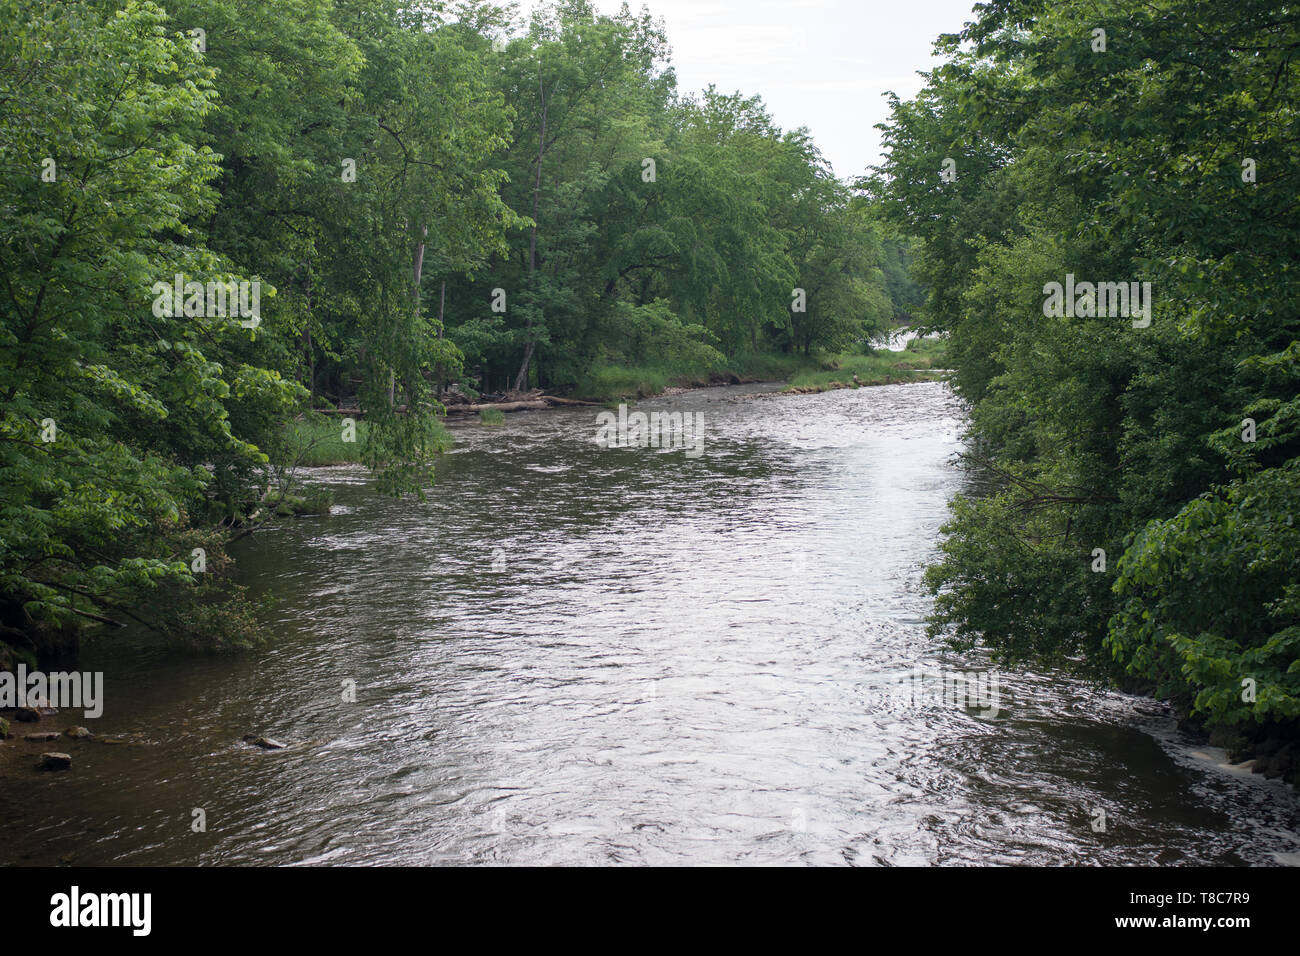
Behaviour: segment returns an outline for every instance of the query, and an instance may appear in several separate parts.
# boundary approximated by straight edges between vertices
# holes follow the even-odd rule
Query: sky
[[[938,65],[931,55],[932,41],[941,33],[956,32],[971,18],[975,0],[644,0],[654,18],[663,17],[681,92],[697,92],[712,83],[722,91],[761,95],[778,125],[788,129],[805,125],[839,177],[855,177],[880,161],[880,135],[873,125],[888,119],[885,91],[893,90],[906,100],[918,92],[922,82],[916,72]],[[602,13],[616,13],[622,0],[594,0]],[[643,0],[628,0],[632,10],[639,11]]]

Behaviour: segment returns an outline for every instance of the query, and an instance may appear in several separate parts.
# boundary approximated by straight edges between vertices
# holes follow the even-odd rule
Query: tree
[[[269,370],[231,360],[251,333],[236,315],[161,311],[155,305],[154,283],[172,286],[174,274],[240,280],[220,257],[194,243],[188,221],[211,213],[218,157],[198,144],[200,124],[215,102],[212,72],[187,38],[167,31],[167,15],[153,3],[137,0],[121,5],[84,0],[53,6],[18,0],[3,0],[3,15],[11,27],[0,39],[0,145],[8,167],[0,187],[0,264],[6,277],[0,374],[0,586],[6,639],[34,651],[33,627],[67,625],[76,618],[119,625],[129,618],[150,619],[176,632],[201,619],[216,641],[239,635],[247,621],[234,612],[220,621],[207,612],[213,574],[221,569],[220,543],[190,523],[190,515],[206,511],[207,495],[223,468],[252,467],[263,459],[257,448],[233,432],[228,409],[233,395],[254,396],[269,410],[291,404],[296,388]],[[205,565],[191,558],[193,547],[209,548]]]
[[[1296,627],[1294,546],[1284,514],[1294,506],[1300,437],[1295,371],[1296,342],[1297,170],[1284,158],[1298,121],[1287,94],[1298,78],[1292,54],[1300,34],[1300,14],[1264,1],[1212,7],[1179,0],[1143,4],[1008,2],[985,4],[961,35],[940,39],[947,59],[914,102],[893,102],[888,161],[865,186],[888,221],[920,242],[919,272],[931,286],[924,321],[950,331],[956,387],[971,406],[970,458],[994,490],[957,500],[940,561],[927,576],[938,597],[934,627],[966,644],[984,642],[1006,658],[1067,662],[1160,689],[1206,720],[1250,730],[1295,718]],[[1044,308],[1048,283],[1070,281],[1150,283],[1154,299],[1151,322],[1097,310],[1098,292],[1063,314]],[[941,177],[945,158],[955,159],[955,179]]]

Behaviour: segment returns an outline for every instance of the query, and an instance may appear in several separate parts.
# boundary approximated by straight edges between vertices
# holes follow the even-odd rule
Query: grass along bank
[[[367,438],[367,423],[363,420],[356,420],[355,441],[349,442],[343,440],[342,420],[338,416],[316,413],[312,413],[291,421],[285,430],[284,446],[280,456],[275,456],[280,463],[302,467],[315,467],[355,463],[359,463]]]
[[[764,353],[740,354],[729,359],[725,367],[704,372],[662,367],[641,367],[597,366],[578,382],[573,392],[575,397],[591,401],[614,402],[655,396],[672,387],[704,387],[713,385],[779,381],[788,382],[790,392],[812,392],[854,386],[854,375],[863,386],[916,381],[929,381],[941,378],[944,367],[946,342],[942,339],[916,338],[901,351],[875,350],[869,353],[814,354],[809,356],[798,354],[785,355]]]
[[[932,381],[941,378],[944,365],[945,341],[937,339],[917,339],[910,341],[905,349],[898,351],[877,351],[871,354],[841,355],[827,361],[819,368],[802,369],[790,378],[786,391],[799,393],[818,392],[836,388],[880,385],[919,381]]]
[[[704,372],[658,367],[595,366],[571,391],[574,397],[589,401],[609,403],[652,397],[673,388],[779,381],[788,382],[787,393],[809,393],[841,388],[936,380],[943,376],[946,343],[943,339],[916,338],[901,351],[877,350],[870,353],[815,354],[811,355],[743,354],[732,357],[723,368]],[[312,413],[291,421],[285,429],[283,447],[271,456],[279,463],[293,467],[317,467],[361,462],[367,438],[367,424],[364,419],[356,420],[355,442],[344,441],[341,419],[335,415]],[[504,414],[491,408],[480,415],[480,425],[492,427],[504,424]]]

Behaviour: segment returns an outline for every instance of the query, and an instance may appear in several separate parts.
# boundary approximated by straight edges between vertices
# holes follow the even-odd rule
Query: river
[[[337,491],[333,515],[287,521],[236,546],[242,580],[273,598],[274,646],[253,656],[197,658],[97,644],[81,666],[106,672],[106,713],[91,728],[131,743],[66,742],[75,764],[69,773],[0,773],[0,864],[613,864],[1297,864],[1300,813],[1290,788],[1225,766],[1223,754],[1182,737],[1162,704],[1094,687],[1054,672],[990,671],[981,657],[956,655],[925,635],[922,569],[933,556],[947,501],[964,483],[951,458],[958,449],[962,412],[942,383],[923,383],[773,398],[762,385],[705,389],[640,405],[704,414],[705,453],[597,446],[594,408],[511,414],[501,428],[462,423],[428,502],[378,497],[357,468],[317,470]],[[929,692],[950,676],[978,674],[997,691],[996,708],[964,706]],[[250,731],[289,743],[284,751],[263,751],[240,742]]]

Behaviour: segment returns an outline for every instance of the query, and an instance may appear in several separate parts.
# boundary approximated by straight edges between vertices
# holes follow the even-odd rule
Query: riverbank
[[[902,349],[879,348],[869,353],[851,353],[803,355],[743,354],[733,357],[724,367],[699,373],[664,367],[631,367],[598,364],[562,397],[544,396],[535,401],[536,394],[506,396],[501,402],[491,402],[478,421],[487,427],[501,424],[497,411],[541,410],[575,402],[608,405],[670,395],[696,389],[747,384],[786,383],[780,394],[811,394],[830,390],[939,380],[943,377],[946,340],[930,338],[911,338]],[[316,414],[295,419],[286,429],[285,448],[293,464],[310,467],[361,463],[366,441],[365,419],[356,420],[351,442],[344,439],[338,415]]]
[[[601,402],[626,401],[663,395],[670,390],[772,382],[787,382],[789,392],[800,393],[822,391],[838,387],[855,387],[854,378],[859,386],[895,384],[907,381],[931,381],[940,377],[946,345],[943,339],[913,338],[900,350],[881,348],[868,353],[849,353],[801,355],[744,354],[733,357],[724,367],[697,374],[666,369],[623,368],[611,366],[597,367],[574,388],[574,397]]]
[[[901,351],[878,351],[871,354],[839,356],[817,368],[802,369],[790,379],[786,393],[806,394],[841,388],[853,388],[937,380],[942,379],[946,344],[943,340],[914,338]]]
[[[107,639],[88,645],[77,669],[104,673],[104,716],[90,721],[76,708],[14,729],[25,734],[85,724],[96,738],[0,744],[0,794],[8,829],[0,863],[109,865],[506,863],[631,861],[755,865],[788,863],[1132,865],[1159,855],[1163,865],[1272,865],[1296,851],[1300,820],[1293,795],[1278,781],[1222,769],[1220,755],[1178,731],[1168,710],[1051,669],[1002,671],[996,718],[933,698],[901,677],[938,681],[987,666],[981,656],[951,654],[923,628],[932,604],[919,579],[964,474],[950,464],[964,426],[963,409],[941,382],[755,400],[774,386],[701,389],[654,401],[655,408],[707,415],[709,455],[602,449],[593,440],[591,408],[506,417],[506,429],[457,424],[456,449],[438,462],[437,492],[423,502],[384,496],[358,467],[305,473],[335,490],[330,517],[282,521],[232,548],[239,581],[274,597],[275,648],[262,654],[188,656]],[[58,773],[35,769],[44,751],[69,753],[73,767]],[[1103,807],[1114,824],[1101,839],[1083,808]],[[241,742],[249,732],[291,744],[273,753]],[[192,830],[191,811],[206,808],[207,831]]]
[[[1246,727],[1220,727],[1207,729],[1202,722],[1187,715],[1186,708],[1179,709],[1179,728],[1197,736],[1211,746],[1223,748],[1231,763],[1267,779],[1281,779],[1295,787],[1300,787],[1300,719],[1272,725],[1253,725]]]
[[[77,753],[89,744],[108,745],[124,743],[120,738],[110,736],[100,737],[86,731],[84,718],[75,710],[64,714],[54,708],[40,708],[40,720],[30,722],[18,720],[19,711],[14,708],[0,710],[0,776],[7,776],[21,773],[47,771],[51,768],[42,767],[42,755],[47,754],[65,754],[72,757],[74,767]]]

